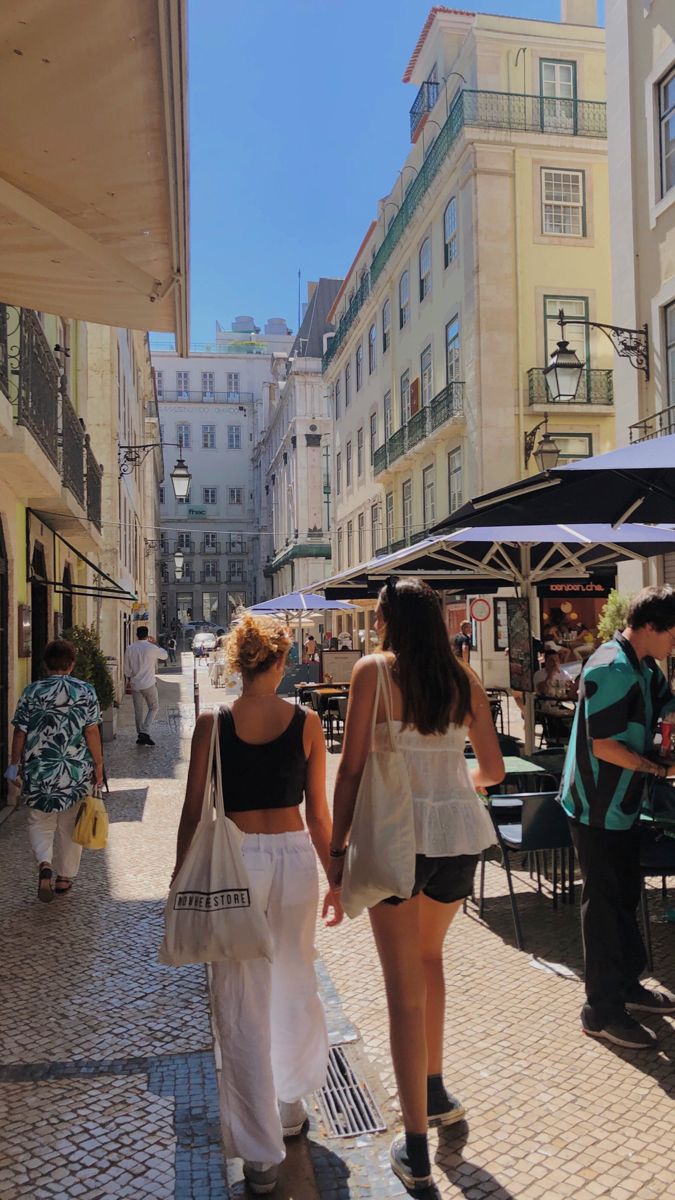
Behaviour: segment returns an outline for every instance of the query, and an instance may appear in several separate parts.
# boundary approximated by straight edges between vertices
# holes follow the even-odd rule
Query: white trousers
[[[72,841],[72,834],[80,804],[77,802],[67,809],[59,812],[44,812],[31,806],[27,810],[29,841],[37,863],[46,862],[51,864],[56,874],[73,880],[78,873],[82,850],[81,846]]]
[[[134,709],[137,734],[143,733],[148,734],[159,709],[158,688],[154,685],[149,688],[131,691]],[[146,712],[143,710],[147,706]]]
[[[226,1155],[251,1162],[282,1163],[285,1153],[277,1100],[294,1101],[324,1085],[328,1058],[328,1040],[324,1011],[318,994],[314,962],[314,937],[319,889],[316,858],[308,835],[305,831],[273,835],[245,835],[242,849],[251,885],[266,914],[272,937],[274,953],[272,963],[265,959],[213,963],[211,977],[212,1007],[222,1059],[220,1078],[221,1119]]]

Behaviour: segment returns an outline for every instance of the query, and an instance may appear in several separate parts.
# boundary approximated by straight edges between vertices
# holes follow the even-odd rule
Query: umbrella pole
[[[535,589],[531,582],[531,558],[529,545],[523,545],[521,558],[523,579],[522,586],[523,597],[527,598],[530,641],[530,656],[532,644],[532,628],[533,602],[535,598]],[[526,691],[525,697],[524,738],[525,754],[529,756],[534,751],[535,733],[535,717],[534,692]]]

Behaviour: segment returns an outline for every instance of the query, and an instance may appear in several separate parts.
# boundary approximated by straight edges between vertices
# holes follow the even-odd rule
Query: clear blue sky
[[[191,220],[191,341],[212,340],[216,318],[227,328],[236,314],[251,313],[261,325],[268,316],[284,316],[293,330],[297,329],[297,272],[301,269],[303,298],[307,279],[344,275],[375,211],[377,199],[388,191],[409,148],[408,114],[417,89],[400,81],[432,3],[428,0],[189,0],[189,28]],[[472,10],[559,20],[560,0],[473,0]]]

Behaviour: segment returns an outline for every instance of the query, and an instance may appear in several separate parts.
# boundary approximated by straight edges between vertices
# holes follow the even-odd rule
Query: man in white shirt
[[[154,741],[149,737],[149,732],[159,708],[159,703],[156,682],[156,666],[159,661],[165,661],[168,656],[167,651],[158,646],[145,626],[139,626],[136,631],[137,642],[127,648],[124,658],[124,671],[126,683],[130,686],[133,700],[137,733],[137,744],[154,746]],[[147,709],[144,713],[144,702]]]

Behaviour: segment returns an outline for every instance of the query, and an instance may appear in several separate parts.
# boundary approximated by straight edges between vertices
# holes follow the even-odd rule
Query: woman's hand
[[[327,919],[326,924],[330,928],[338,925],[342,922],[344,914],[339,891],[329,886],[329,890],[325,893],[322,909],[322,917],[326,918],[332,909],[333,915],[332,919]]]
[[[326,873],[328,879],[329,889],[334,892],[340,892],[342,885],[342,881],[345,859],[343,855],[339,857],[331,857],[329,861]]]

